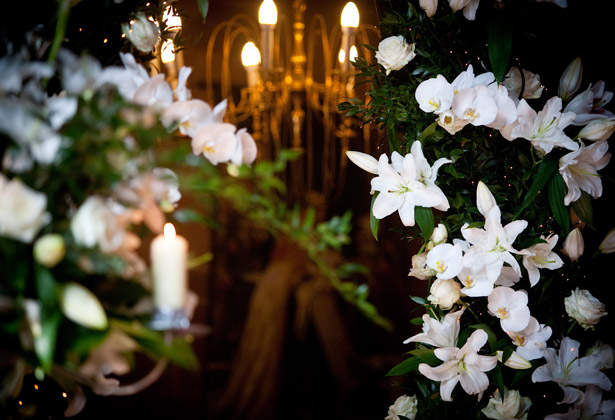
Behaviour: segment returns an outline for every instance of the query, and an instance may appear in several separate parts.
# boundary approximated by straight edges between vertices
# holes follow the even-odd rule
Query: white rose
[[[498,389],[496,390],[493,397],[489,401],[487,407],[481,410],[486,417],[497,420],[523,419],[523,420],[527,419],[528,415],[527,411],[532,404],[530,398],[521,396],[517,390],[506,390],[504,399],[502,399]]]
[[[578,288],[572,292],[571,295],[564,299],[565,309],[569,316],[576,320],[584,329],[594,329],[593,325],[598,323],[601,317],[607,315],[604,304],[594,297],[591,294],[588,290],[582,290]]]
[[[138,14],[136,19],[129,24],[122,24],[122,31],[130,42],[139,50],[145,53],[151,52],[155,47],[159,38],[160,32],[155,23],[147,18],[143,13]]]
[[[417,408],[417,400],[416,396],[412,396],[402,395],[396,399],[393,405],[390,406],[388,410],[388,414],[385,420],[399,420],[399,416],[403,416],[411,420],[413,420],[416,418]]]
[[[453,305],[461,297],[460,284],[453,279],[437,279],[432,285],[430,289],[430,294],[427,299],[433,304],[439,305],[443,309],[450,309]]]
[[[0,235],[21,241],[30,244],[41,228],[51,221],[51,215],[46,211],[47,201],[45,194],[35,191],[17,179],[8,180],[0,173]]]
[[[436,272],[432,269],[426,265],[427,257],[427,253],[423,253],[419,254],[415,254],[412,258],[412,268],[408,275],[416,278],[420,280],[427,280],[435,276]]]
[[[42,265],[48,267],[53,267],[59,263],[64,258],[66,249],[63,237],[58,234],[46,234],[36,240],[33,249],[33,254],[36,261]]]
[[[522,79],[520,70],[516,67],[512,67],[505,77],[502,83],[505,86],[509,92],[513,92],[517,98],[521,93],[521,88],[523,88],[522,98],[529,99],[536,99],[540,97],[544,88],[540,81],[539,75],[533,73],[523,69],[523,77]]]
[[[109,253],[115,251],[123,244],[125,233],[118,224],[117,218],[109,206],[107,206],[103,198],[99,196],[91,196],[82,204],[71,220],[71,232],[75,240],[78,245],[90,248],[99,246],[102,252]]]
[[[388,37],[379,43],[378,50],[375,55],[377,60],[386,70],[387,75],[393,70],[398,70],[402,68],[412,60],[415,56],[415,44],[408,44],[402,35]]]

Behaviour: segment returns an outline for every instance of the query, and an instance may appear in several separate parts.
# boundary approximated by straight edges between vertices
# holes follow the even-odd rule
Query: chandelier
[[[347,164],[345,154],[353,137],[360,140],[359,130],[353,126],[351,118],[340,114],[337,109],[338,103],[360,95],[355,86],[355,72],[351,62],[360,56],[370,61],[372,52],[364,46],[380,36],[375,26],[360,23],[358,7],[352,2],[347,3],[337,24],[330,31],[322,14],[315,14],[307,28],[305,22],[306,0],[292,0],[292,22],[284,15],[278,15],[274,0],[264,0],[259,9],[258,20],[244,14],[234,16],[215,27],[208,41],[206,53],[206,95],[210,104],[222,99],[228,100],[227,117],[231,123],[249,125],[263,159],[272,160],[282,149],[294,149],[302,151],[302,157],[291,163],[284,176],[291,198],[298,200],[317,200],[315,204],[334,197],[344,182]],[[241,57],[246,83],[238,89],[231,81],[232,62],[238,52],[236,45],[244,42]],[[369,149],[369,132],[365,130],[362,137],[364,146],[353,144],[354,150]],[[217,99],[214,79],[219,80]],[[221,46],[221,55],[215,52]]]

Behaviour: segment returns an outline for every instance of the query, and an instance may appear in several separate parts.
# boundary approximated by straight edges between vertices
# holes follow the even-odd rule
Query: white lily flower
[[[531,316],[528,324],[522,331],[508,331],[507,333],[517,347],[516,352],[522,357],[527,360],[534,360],[543,357],[544,350],[547,348],[547,340],[551,337],[552,331],[550,327],[539,324],[536,318]]]
[[[585,140],[595,141],[606,140],[615,132],[615,118],[611,117],[611,118],[600,119],[594,120],[590,122],[579,132],[578,137]]]
[[[488,310],[490,314],[499,318],[502,329],[506,332],[511,331],[520,331],[526,328],[530,320],[530,311],[528,307],[528,295],[522,290],[516,291],[508,287],[501,286],[494,289],[488,298]]]
[[[439,168],[443,165],[452,162],[450,159],[444,158],[439,158],[434,162],[433,166],[429,164],[422,151],[422,145],[420,141],[414,141],[411,147],[411,155],[414,160],[416,169],[418,173],[418,180],[421,182],[440,197],[439,203],[433,206],[438,210],[445,211],[449,209],[449,204],[448,200],[440,188],[435,184]],[[395,166],[396,155],[399,159],[399,154],[393,153],[392,157],[393,165]],[[397,162],[400,162],[398,158]]]
[[[360,168],[370,173],[377,175],[378,173],[378,160],[372,156],[368,154],[356,151],[346,151],[347,157],[356,165]]]
[[[615,252],[615,228],[612,228],[606,235],[605,237],[599,246],[599,248],[600,252],[605,254]]]
[[[502,85],[505,86],[510,93],[513,99],[521,99],[520,97],[527,99],[536,99],[540,97],[545,87],[541,84],[539,75],[533,73],[524,69],[523,70],[523,78],[522,80],[521,72],[518,67],[512,67],[505,76]],[[520,92],[523,85],[523,93]]]
[[[582,234],[579,228],[577,226],[569,233],[564,242],[562,252],[569,257],[572,262],[578,260],[582,255],[584,251],[584,242]]]
[[[415,98],[419,104],[419,108],[425,112],[439,114],[450,109],[454,95],[454,90],[452,85],[448,82],[444,76],[439,75],[435,78],[429,79],[420,83],[415,92]]]
[[[599,387],[592,385],[588,385],[585,390],[583,398],[578,400],[573,407],[569,408],[568,413],[546,415],[545,420],[577,420],[581,419],[608,420],[615,418],[615,400],[602,400],[603,392]]]
[[[465,310],[461,310],[447,313],[441,321],[439,321],[426,314],[423,315],[423,332],[406,339],[403,343],[407,344],[411,342],[419,342],[431,345],[437,347],[456,347],[460,328],[460,318]]]
[[[496,280],[494,285],[499,286],[511,287],[517,283],[521,278],[520,274],[515,271],[512,267],[508,266],[503,266],[499,277]]]
[[[579,357],[579,349],[580,343],[568,337],[564,337],[560,344],[559,352],[552,348],[547,348],[544,353],[546,364],[539,367],[534,371],[531,377],[533,382],[539,382],[554,381],[561,387],[564,392],[564,396],[561,403],[573,403],[583,396],[576,387],[580,386],[591,385],[597,386],[601,389],[607,391],[611,389],[612,384],[609,378],[604,373],[600,371],[600,360],[591,356]]]
[[[580,56],[578,56],[570,63],[564,71],[559,81],[558,96],[564,100],[568,100],[580,87],[582,78],[583,68],[582,62]]]
[[[613,118],[614,114],[603,107],[613,98],[613,92],[603,90],[605,85],[603,81],[598,81],[594,87],[590,84],[588,88],[574,97],[566,107],[564,112],[573,112],[576,114],[573,125],[585,125],[593,121],[609,118]]]
[[[221,162],[229,161],[233,156],[238,146],[237,143],[239,139],[235,134],[236,127],[228,123],[213,123],[201,127],[192,139],[191,143],[193,152],[196,155],[203,154],[212,164],[216,165]]]
[[[524,99],[520,101],[517,111],[518,115],[518,119],[515,125],[510,131],[510,136],[512,139],[520,137],[529,140],[535,148],[545,154],[549,153],[554,147],[561,147],[570,150],[577,150],[579,146],[562,131],[575,119],[575,113],[561,113],[562,101],[560,97],[554,97],[549,99],[542,110],[537,113],[526,104]]]
[[[453,135],[459,131],[469,123],[468,121],[461,118],[457,118],[454,112],[450,109],[441,113],[436,121],[440,127],[444,128],[449,134]]]
[[[546,240],[546,243],[538,243],[528,248],[521,251],[523,254],[523,265],[527,270],[531,287],[535,286],[538,282],[540,278],[539,268],[546,268],[552,270],[558,269],[563,266],[563,261],[556,253],[552,251],[558,241],[558,235],[551,235],[545,239],[542,235],[541,239]]]
[[[610,162],[611,155],[608,151],[609,146],[606,140],[600,140],[585,148],[583,142],[578,150],[569,153],[561,157],[559,170],[567,186],[568,191],[564,199],[565,206],[581,198],[581,191],[585,191],[594,198],[599,198],[602,194],[602,183],[597,171],[604,168]]]
[[[443,401],[452,401],[452,392],[459,381],[466,394],[476,395],[480,398],[489,385],[489,380],[485,372],[489,371],[497,365],[497,356],[484,356],[477,354],[487,341],[488,337],[486,331],[478,329],[471,334],[466,343],[461,349],[453,346],[435,349],[434,355],[445,363],[435,367],[422,363],[418,368],[423,375],[432,380],[441,382],[440,387],[440,394]]]
[[[531,399],[527,397],[522,397],[517,390],[505,389],[505,394],[503,397],[500,393],[498,388],[488,402],[487,406],[480,411],[488,418],[496,420],[511,420],[516,419],[523,420],[527,420],[528,413],[527,413],[532,404]]]
[[[380,191],[374,202],[373,209],[374,218],[381,219],[398,210],[402,223],[406,226],[415,226],[414,211],[415,206],[430,207],[440,206],[442,202],[442,193],[439,188],[425,185],[421,179],[412,154],[405,155],[400,164],[402,173],[398,173],[388,161],[387,155],[382,154],[379,160],[378,167],[378,176],[371,180],[372,191]]]
[[[419,0],[419,4],[420,6],[425,12],[428,17],[432,17],[435,13],[437,9],[438,4],[438,0]]]
[[[462,261],[463,256],[461,246],[449,244],[444,243],[436,246],[427,253],[426,265],[436,272],[436,277],[440,279],[450,279],[458,275],[463,266]]]
[[[498,108],[496,103],[489,93],[489,89],[481,84],[472,88],[467,88],[460,91],[455,97],[451,107],[457,117],[466,120],[471,124],[475,126],[487,125],[493,122],[497,116]]]

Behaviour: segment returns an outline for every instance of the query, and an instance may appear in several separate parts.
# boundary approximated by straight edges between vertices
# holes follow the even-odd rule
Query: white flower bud
[[[378,160],[372,156],[361,152],[355,151],[347,151],[346,154],[349,159],[356,165],[360,168],[370,173],[377,175],[378,173]]]
[[[36,261],[40,264],[46,267],[53,267],[59,263],[64,258],[66,250],[64,240],[62,236],[58,234],[45,234],[35,241],[33,249],[33,254]]]
[[[608,118],[606,119],[600,119],[594,120],[589,123],[579,132],[578,137],[585,140],[595,141],[606,140],[615,132],[615,118]]]
[[[600,252],[605,254],[615,252],[615,228],[612,228],[607,234],[604,239],[599,246],[599,248]]]
[[[578,56],[568,65],[560,78],[558,90],[558,96],[564,101],[568,100],[579,88],[581,84],[583,68],[580,56]]]
[[[447,231],[446,226],[440,223],[434,230],[429,241],[426,245],[426,250],[429,251],[438,245],[445,243],[447,240]]]
[[[573,262],[577,260],[583,254],[584,250],[584,242],[582,234],[579,228],[577,227],[570,232],[566,238],[564,242],[562,252],[570,258]]]
[[[486,185],[480,180],[477,187],[477,206],[479,211],[483,216],[487,217],[487,215],[492,208],[497,205],[496,201],[494,197]]]
[[[598,323],[601,317],[607,315],[605,311],[605,305],[596,298],[587,290],[575,289],[568,298],[567,296],[564,301],[566,311],[569,316],[574,319],[585,329],[594,329],[593,325]]]
[[[512,355],[505,361],[504,365],[513,369],[521,370],[528,369],[532,367],[531,363],[517,353],[513,351]],[[497,351],[498,362],[502,362],[503,356],[503,351]]]
[[[386,70],[386,76],[393,70],[399,70],[411,61],[415,56],[415,44],[408,44],[402,35],[388,37],[380,42],[375,56],[379,64],[381,64]]]
[[[430,289],[430,294],[427,299],[433,304],[438,305],[443,309],[450,309],[454,303],[458,301],[461,295],[460,288],[461,290],[460,284],[453,279],[437,279],[432,285]]]
[[[107,316],[100,301],[91,291],[78,283],[70,282],[61,289],[60,300],[60,306],[63,313],[66,317],[76,323],[88,328],[101,330],[106,328],[108,324]]]

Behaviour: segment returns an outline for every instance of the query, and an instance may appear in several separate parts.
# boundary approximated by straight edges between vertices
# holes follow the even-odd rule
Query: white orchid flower
[[[580,229],[576,227],[568,234],[564,242],[562,252],[569,257],[572,262],[577,260],[583,255],[584,249],[584,240]]]
[[[237,146],[235,151],[230,159],[231,163],[239,166],[243,164],[249,164],[253,163],[256,158],[257,152],[257,147],[255,142],[253,138],[246,128],[242,128],[236,132],[237,142]]]
[[[440,321],[426,314],[422,315],[423,323],[422,332],[407,339],[402,343],[407,344],[411,342],[419,342],[431,345],[435,347],[456,347],[460,328],[460,318],[464,311],[463,309],[454,312],[450,312]]]
[[[177,101],[189,101],[192,97],[191,92],[186,86],[187,80],[192,72],[192,68],[183,66],[179,71],[177,82],[177,86],[174,91],[176,96]]]
[[[497,104],[489,94],[488,88],[482,85],[461,90],[455,97],[451,107],[457,117],[466,120],[471,124],[475,126],[488,125],[494,121],[498,112]]]
[[[432,367],[423,363],[419,365],[419,371],[428,378],[435,381],[440,381],[440,394],[443,401],[452,401],[452,391],[459,382],[465,392],[471,395],[476,395],[480,398],[489,385],[489,380],[485,372],[489,371],[497,365],[497,356],[484,356],[477,354],[487,341],[488,337],[484,330],[478,329],[471,334],[466,343],[461,349],[453,346],[440,348],[433,350],[436,357],[445,363],[438,366]]]
[[[559,352],[553,348],[547,348],[544,353],[546,364],[538,367],[531,376],[533,383],[551,381],[555,382],[561,387],[564,392],[564,396],[561,403],[573,403],[583,396],[581,392],[575,387],[589,385],[594,385],[605,391],[611,390],[612,384],[610,380],[604,373],[600,371],[601,361],[597,358],[591,356],[579,357],[579,349],[580,343],[568,337],[564,337],[560,344]]]
[[[490,314],[499,318],[502,329],[506,332],[511,331],[520,331],[526,328],[530,320],[530,311],[528,307],[528,295],[523,291],[516,291],[512,288],[500,286],[494,289],[488,298],[488,309]]]
[[[196,155],[203,154],[212,164],[216,165],[221,162],[227,162],[232,158],[238,146],[237,143],[240,139],[235,135],[236,127],[228,123],[212,123],[201,127],[192,139],[191,143],[193,152]]]
[[[584,191],[595,198],[601,197],[603,191],[601,179],[597,171],[604,168],[610,161],[611,155],[608,151],[609,146],[606,140],[602,140],[594,143],[586,148],[582,142],[579,149],[561,157],[559,170],[567,186],[568,191],[564,199],[565,206],[581,198],[581,191]]]
[[[161,122],[168,128],[172,126],[174,122],[178,122],[178,128],[181,134],[191,137],[194,137],[201,128],[207,124],[222,123],[227,106],[227,99],[223,100],[212,109],[209,104],[199,99],[190,99],[192,100],[174,102],[163,111],[161,118]]]
[[[502,85],[491,84],[488,89],[488,92],[495,102],[497,109],[497,113],[495,119],[490,123],[485,125],[491,128],[498,130],[513,123],[517,118],[516,104],[510,97],[508,94],[508,90]]]
[[[493,73],[489,72],[483,73],[479,75],[475,75],[473,70],[473,66],[469,64],[465,71],[463,71],[455,78],[451,84],[454,90],[455,95],[461,91],[468,88],[472,88],[478,86],[487,86],[495,81],[495,77]],[[462,1],[470,2],[466,0],[462,0]]]
[[[161,73],[154,76],[137,88],[132,99],[134,103],[144,106],[150,106],[160,110],[163,110],[173,103],[173,91],[171,86],[165,79],[165,75]]]
[[[469,123],[468,121],[457,117],[453,111],[449,109],[441,113],[436,121],[440,127],[444,128],[449,134],[453,135],[459,131]]]
[[[583,68],[582,62],[580,56],[577,56],[567,67],[560,78],[558,90],[558,96],[564,100],[568,100],[580,87],[582,78]]]
[[[558,235],[551,235],[545,239],[542,235],[541,239],[546,240],[546,243],[538,243],[528,248],[521,251],[523,254],[523,265],[527,270],[531,287],[535,286],[538,282],[540,278],[539,268],[544,268],[554,270],[562,267],[563,263],[562,259],[556,253],[552,251],[558,241]]]
[[[547,348],[547,340],[551,337],[552,331],[550,327],[540,324],[535,317],[531,316],[528,324],[522,331],[508,331],[507,333],[517,347],[516,351],[519,355],[527,360],[534,360],[543,357],[544,350]]]
[[[452,85],[448,82],[444,76],[439,75],[435,78],[429,79],[420,83],[415,92],[415,98],[419,104],[419,108],[425,112],[439,114],[450,109],[454,95],[454,90]]]
[[[480,266],[475,269],[471,267],[463,267],[457,277],[464,287],[461,289],[461,293],[466,296],[473,297],[484,297],[490,295],[494,288],[494,281],[489,279],[485,266]]]
[[[405,155],[400,164],[402,173],[397,172],[389,162],[387,157],[384,153],[380,157],[378,165],[378,176],[371,180],[372,191],[378,191],[379,193],[374,202],[373,209],[374,218],[381,219],[398,210],[402,223],[406,226],[415,226],[414,211],[415,206],[432,207],[441,205],[442,200],[441,191],[433,187],[429,187],[422,182],[412,154]]]
[[[575,113],[561,113],[562,101],[560,97],[554,97],[549,99],[542,110],[537,113],[526,104],[525,100],[521,100],[517,108],[518,118],[517,122],[510,132],[511,139],[520,137],[529,140],[535,148],[545,154],[549,153],[554,147],[561,147],[570,150],[577,150],[579,146],[562,131],[574,120]]]
[[[356,151],[346,151],[347,157],[356,165],[360,168],[370,173],[377,175],[378,173],[378,160],[372,156],[368,154]]]
[[[428,252],[426,262],[427,266],[434,270],[436,273],[436,277],[442,279],[450,279],[458,275],[463,267],[462,261],[463,257],[461,247],[457,245],[448,244],[444,243],[436,246]]]
[[[495,284],[497,286],[502,286],[511,287],[517,283],[521,278],[520,274],[515,271],[512,267],[508,266],[503,266],[500,274],[498,278],[496,279]]]

